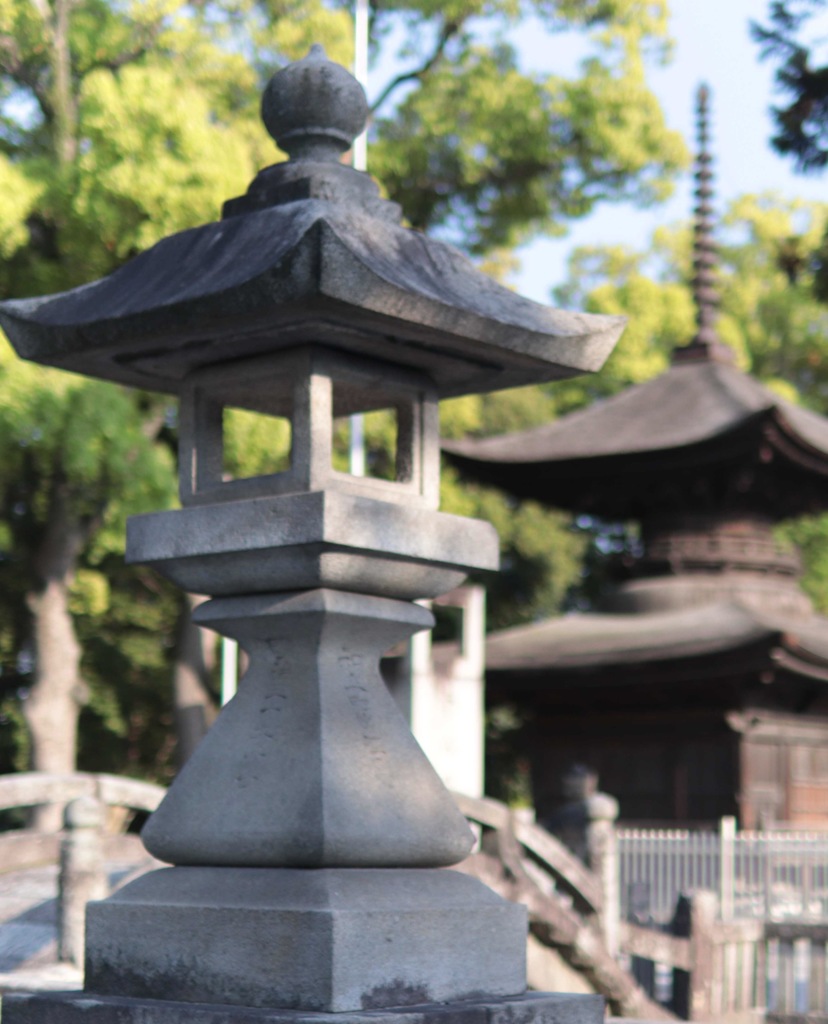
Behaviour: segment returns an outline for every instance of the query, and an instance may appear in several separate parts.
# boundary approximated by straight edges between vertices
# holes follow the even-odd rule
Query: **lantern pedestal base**
[[[288,1007],[292,1009],[336,1013],[473,998],[483,993],[495,997],[518,995],[525,990],[526,908],[502,899],[475,878],[453,871],[434,869],[299,869],[176,867],[148,873],[104,901],[89,904],[87,916],[86,987],[99,995],[232,1004],[249,1007]]]
[[[98,996],[91,993],[64,993],[33,995],[16,993],[3,996],[3,1024],[604,1024],[604,1000],[598,995],[531,993],[516,997],[499,999],[491,998],[378,1010],[331,1014],[292,1010],[242,1007],[214,1004]]]

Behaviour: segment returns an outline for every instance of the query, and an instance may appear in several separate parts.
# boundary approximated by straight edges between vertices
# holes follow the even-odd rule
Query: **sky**
[[[828,202],[828,172],[821,177],[796,175],[790,163],[774,153],[768,141],[773,127],[767,110],[774,100],[773,62],[759,62],[759,48],[749,37],[749,20],[766,20],[768,0],[671,0],[671,33],[675,41],[673,60],[668,67],[651,69],[648,81],[662,104],[669,127],[679,130],[695,153],[695,96],[698,85],[705,81],[712,89],[711,122],[717,211],[738,195],[772,190],[788,196]],[[603,204],[589,218],[574,225],[563,239],[536,241],[520,252],[522,267],[512,282],[527,297],[549,304],[551,288],[565,279],[567,254],[577,245],[623,244],[644,249],[655,227],[688,219],[693,207],[692,181],[689,173],[677,183],[673,199],[657,208],[643,210],[628,206]],[[549,65],[550,53],[539,53],[530,30],[517,40],[523,55],[533,66]],[[828,15],[812,21],[808,32],[828,31]]]

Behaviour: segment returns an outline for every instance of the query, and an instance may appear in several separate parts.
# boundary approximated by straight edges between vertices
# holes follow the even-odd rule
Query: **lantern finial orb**
[[[330,61],[321,45],[315,44],[305,58],[284,68],[273,75],[265,89],[262,100],[262,118],[269,133],[292,160],[310,160],[320,162],[338,162],[342,153],[349,149],[357,135],[364,129],[369,110],[364,91],[356,79],[341,66]]]

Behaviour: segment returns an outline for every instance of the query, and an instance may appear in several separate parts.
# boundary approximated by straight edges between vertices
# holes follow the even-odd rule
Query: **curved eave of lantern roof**
[[[0,303],[0,324],[22,358],[147,389],[176,392],[184,375],[201,366],[263,354],[311,341],[422,370],[433,378],[442,397],[552,380],[600,369],[624,328],[625,318],[558,311],[532,302],[493,282],[459,252],[420,233],[337,202],[311,198],[258,209],[168,237],[104,279],[59,294]]]
[[[513,434],[443,443],[444,451],[467,475],[501,487],[523,498],[534,498],[578,511],[584,488],[597,495],[590,504],[598,514],[612,515],[621,496],[616,494],[618,478],[630,473],[630,485],[640,488],[647,473],[685,477],[690,469],[708,472],[717,465],[731,462],[736,451],[758,455],[760,446],[770,446],[776,459],[818,478],[828,477],[828,419],[784,400],[733,366],[713,361],[676,364],[660,376],[542,426]]]
[[[486,673],[545,674],[548,678],[563,673],[656,663],[720,655],[765,642],[773,651],[773,661],[803,676],[828,681],[828,619],[816,615],[797,620],[760,613],[734,602],[717,602],[704,606],[674,611],[643,614],[576,614],[489,634],[486,641]],[[623,678],[633,684],[636,677],[627,675]]]

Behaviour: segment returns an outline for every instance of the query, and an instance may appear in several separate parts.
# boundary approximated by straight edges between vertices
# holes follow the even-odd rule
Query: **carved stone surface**
[[[127,559],[131,562],[149,564],[185,590],[214,595],[266,592],[324,587],[410,599],[436,596],[459,584],[470,570],[496,570],[499,556],[496,534],[491,524],[409,506],[379,502],[369,498],[326,491],[218,504],[132,517],[128,524]]]
[[[263,110],[268,126],[293,159],[260,173],[247,196],[226,203],[223,220],[167,237],[106,278],[61,294],[0,303],[0,321],[17,352],[25,358],[153,390],[178,391],[185,377],[198,368],[308,344],[321,344],[420,370],[430,375],[442,397],[562,378],[601,368],[623,329],[625,318],[555,310],[521,297],[483,274],[456,249],[400,225],[400,208],[383,200],[371,178],[338,162],[368,110],[361,87],[319,50],[274,76],[266,90]]]
[[[198,607],[197,621],[241,641],[250,656],[250,666],[236,697],[227,705],[141,833],[146,846],[157,858],[176,864],[294,867],[350,867],[437,866],[455,863],[467,855],[474,838],[447,791],[421,751],[379,674],[379,657],[389,646],[433,622],[429,612],[416,604],[323,590],[290,594],[218,599]]]
[[[170,868],[143,876],[105,902],[90,907],[88,927],[92,945],[86,964],[86,985],[97,994],[339,1012],[479,997],[482,992],[495,997],[519,994],[525,989],[526,909],[504,901],[476,879],[452,871],[323,869],[319,871],[210,868]]]

